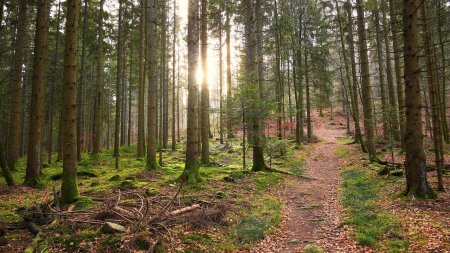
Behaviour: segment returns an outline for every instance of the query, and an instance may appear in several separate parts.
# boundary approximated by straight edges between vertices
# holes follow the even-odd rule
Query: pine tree
[[[36,24],[35,42],[32,85],[32,92],[30,112],[30,121],[28,151],[27,168],[25,178],[25,184],[31,186],[35,186],[39,183],[39,179],[41,167],[41,150],[42,134],[44,118],[44,92],[45,86],[44,84],[46,77],[48,61],[48,45],[50,0],[38,0]]]
[[[77,179],[77,156],[76,121],[77,105],[76,101],[77,94],[76,90],[77,84],[77,48],[78,44],[77,33],[79,20],[80,6],[80,0],[68,0],[67,5],[65,35],[64,65],[63,80],[63,94],[62,143],[64,144],[63,153],[63,173],[61,191],[62,202],[71,203],[78,194]]]
[[[199,17],[199,4],[198,0],[189,0],[188,3],[188,94],[187,137],[186,156],[185,167],[181,179],[190,183],[196,183],[202,180],[199,173],[198,148],[198,137],[199,133],[198,128],[198,84],[196,79],[196,75],[198,66],[199,48],[199,25],[198,21]]]

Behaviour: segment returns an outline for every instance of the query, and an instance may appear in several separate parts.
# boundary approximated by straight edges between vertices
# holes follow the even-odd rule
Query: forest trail
[[[340,193],[341,177],[339,169],[340,165],[340,160],[336,153],[339,143],[337,137],[346,137],[345,130],[336,125],[316,123],[315,134],[320,141],[311,145],[306,149],[310,150],[306,158],[306,163],[304,167],[305,172],[303,178],[288,178],[280,193],[280,198],[283,204],[283,219],[279,231],[276,235],[265,238],[252,252],[303,252],[304,247],[309,244],[319,245],[327,251],[331,250],[336,251],[335,245],[342,245],[338,240],[346,240],[344,231],[340,228],[342,208],[340,202]]]

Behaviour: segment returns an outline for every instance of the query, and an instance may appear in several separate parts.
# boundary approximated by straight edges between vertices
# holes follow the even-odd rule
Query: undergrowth
[[[347,212],[347,220],[343,223],[351,225],[354,229],[353,237],[359,244],[377,248],[382,248],[388,252],[401,252],[407,249],[407,242],[403,240],[400,234],[401,230],[400,221],[390,213],[380,209],[377,203],[380,199],[381,195],[386,191],[387,185],[369,171],[356,167],[349,167],[344,170],[342,174],[344,179],[343,186],[343,205]]]

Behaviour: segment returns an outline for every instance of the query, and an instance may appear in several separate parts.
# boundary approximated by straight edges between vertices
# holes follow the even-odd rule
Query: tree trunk
[[[103,10],[104,0],[100,0],[100,9],[98,15],[98,37],[96,55],[96,80],[94,98],[94,106],[93,129],[93,139],[92,156],[96,157],[99,153],[102,134],[102,121],[103,123],[102,114],[102,103],[103,81],[103,40],[104,36],[103,27]]]
[[[147,140],[148,145],[147,150],[147,170],[155,170],[159,167],[156,156],[157,124],[157,73],[158,63],[157,56],[157,0],[150,0],[149,5],[149,18],[148,51],[148,88],[148,99],[147,122],[147,129],[148,133]]]
[[[390,139],[390,131],[389,124],[390,120],[390,115],[388,107],[388,103],[386,95],[386,86],[383,67],[384,67],[382,41],[382,33],[380,27],[380,23],[379,6],[377,2],[377,10],[373,11],[375,24],[377,59],[378,63],[379,81],[381,97],[382,112],[382,116],[383,136],[384,140],[389,141]]]
[[[3,147],[1,143],[0,144],[0,166],[2,174],[8,186],[14,186],[15,184],[13,177],[8,167],[6,160],[6,158],[3,151]]]
[[[274,7],[275,29],[275,52],[276,58],[275,56],[276,65],[275,63],[276,72],[275,76],[276,80],[276,88],[275,88],[277,108],[277,134],[280,141],[283,137],[283,131],[282,126],[283,116],[282,118],[283,112],[283,81],[281,67],[281,39],[282,41],[281,34],[280,29],[281,29],[278,18],[278,11],[277,0],[274,0]]]
[[[438,191],[444,191],[442,172],[444,168],[444,151],[442,126],[440,110],[440,101],[439,82],[437,76],[437,67],[435,55],[432,48],[434,45],[433,37],[428,20],[427,10],[428,6],[425,1],[421,6],[421,11],[423,23],[422,27],[423,31],[423,37],[425,52],[426,74],[428,82],[428,89],[431,105],[432,128],[433,132],[434,149],[438,184]]]
[[[132,43],[129,44],[130,49],[129,70],[128,91],[128,103],[127,107],[128,111],[128,115],[127,120],[128,120],[127,125],[127,146],[129,147],[131,146],[132,132],[132,103],[133,99],[132,97],[133,91],[132,87],[133,73],[133,65],[134,61],[133,56],[133,50]]]
[[[309,67],[308,58],[308,54],[305,49],[305,74],[306,102],[306,112],[307,120],[306,118],[307,126],[307,136],[310,141],[312,140],[313,136],[312,122],[311,115],[311,102],[310,91],[309,74],[309,70],[308,65]]]
[[[31,186],[38,186],[41,166],[41,151],[42,133],[44,117],[44,93],[45,89],[44,84],[46,77],[48,62],[49,24],[50,0],[39,0],[37,7],[36,28],[33,70],[32,87],[30,114],[30,122],[27,165],[25,179],[25,184]]]
[[[201,20],[201,46],[202,68],[202,79],[201,102],[201,142],[202,146],[201,159],[202,164],[209,164],[209,130],[210,126],[209,105],[209,95],[208,72],[208,30],[207,32],[208,26],[207,27],[208,19],[208,0],[201,0],[202,9]]]
[[[27,0],[19,0],[19,9],[16,40],[14,47],[14,54],[13,67],[11,71],[12,78],[12,82],[10,94],[11,94],[10,114],[9,125],[8,151],[8,166],[11,170],[15,170],[15,165],[20,155],[20,139],[21,127],[22,103],[22,73],[24,61],[24,53],[26,41],[26,25],[28,2]]]
[[[390,0],[389,9],[390,7],[391,26],[393,46],[394,56],[394,66],[396,78],[397,86],[398,111],[399,119],[401,147],[405,147],[404,137],[405,133],[405,99],[402,68],[400,61],[401,57],[399,41],[396,26],[398,26],[399,22],[397,19],[397,15],[395,12],[395,0]]]
[[[362,85],[362,100],[364,115],[364,123],[366,139],[366,144],[369,155],[369,159],[372,161],[376,160],[376,155],[374,130],[374,126],[372,106],[372,100],[371,87],[369,67],[367,47],[365,21],[363,5],[362,0],[357,0],[358,28],[359,48],[361,65]]]
[[[167,5],[166,1],[162,1],[161,12],[162,16],[161,25],[161,69],[161,81],[160,79],[161,87],[161,95],[162,101],[161,99],[160,109],[162,114],[161,129],[162,137],[161,143],[163,149],[167,149],[168,145],[168,135],[169,131],[168,120],[168,98],[169,100],[168,91],[168,82],[167,77],[168,73],[167,62],[168,62],[167,57],[167,51],[166,47],[167,43]],[[162,163],[161,157],[160,162]]]
[[[201,181],[199,172],[198,153],[198,86],[196,76],[198,67],[199,49],[199,25],[198,21],[199,15],[199,4],[198,0],[189,0],[188,3],[188,112],[186,157],[185,168],[181,178],[189,183],[195,183]]]
[[[359,106],[359,102],[358,82],[356,66],[355,53],[353,35],[353,30],[352,5],[350,0],[347,0],[346,4],[346,8],[348,23],[347,27],[348,29],[348,36],[347,38],[349,46],[349,50],[351,65],[352,76],[351,89],[350,87],[351,92],[350,94],[352,97],[355,116],[355,140],[360,143],[361,149],[365,153],[367,150],[362,135],[359,118],[360,116]]]
[[[52,163],[53,143],[53,139],[54,111],[54,99],[56,91],[58,80],[58,74],[57,67],[58,69],[59,39],[59,29],[60,25],[61,7],[61,0],[58,3],[58,8],[56,20],[55,31],[56,35],[55,36],[55,49],[53,59],[53,66],[51,94],[50,102],[49,107],[49,127],[48,132],[49,130],[48,137],[48,164]]]
[[[223,102],[223,47],[222,43],[223,39],[223,31],[222,14],[223,10],[221,8],[220,12],[219,29],[218,27],[219,37],[219,133],[220,135],[219,139],[221,144],[225,143],[224,142],[224,131]]]
[[[253,160],[252,171],[261,171],[266,169],[267,167],[264,160],[264,149],[262,143],[261,118],[262,114],[261,108],[254,102],[262,100],[259,84],[260,78],[258,74],[257,53],[258,37],[256,33],[259,29],[257,29],[257,22],[256,4],[254,0],[243,0],[242,3],[246,11],[245,18],[245,36],[246,58],[245,68],[246,78],[246,85],[248,85],[251,91],[247,101],[250,101],[248,110],[250,115],[246,113],[249,117],[248,123],[251,128],[248,134],[249,139],[251,143],[253,151]]]
[[[296,58],[297,62],[297,68],[294,68],[298,80],[295,86],[296,90],[295,94],[297,95],[296,104],[296,119],[297,117],[296,124],[296,141],[297,145],[301,145],[302,140],[303,142],[304,132],[303,128],[304,126],[304,106],[303,83],[303,66],[302,62],[303,60],[302,53],[303,31],[303,10],[299,13],[298,24],[298,46]]]
[[[176,0],[174,0],[173,5],[173,35],[172,56],[172,123],[172,151],[176,151],[176,97],[176,54],[177,32],[177,17],[176,8],[177,10]]]
[[[145,67],[144,63],[145,53],[145,31],[146,9],[146,0],[140,0],[140,17],[139,32],[140,30],[139,39],[139,71],[138,104],[138,125],[137,148],[137,157],[143,157],[145,152],[145,100]]]
[[[411,197],[429,197],[432,192],[428,185],[426,170],[426,159],[423,147],[422,118],[421,109],[420,78],[418,55],[419,50],[418,41],[418,18],[419,0],[404,0],[403,4],[404,54],[405,82],[405,113],[406,117],[405,140],[406,162],[405,160],[407,186],[406,191],[407,195]]]
[[[62,122],[63,142],[64,146],[63,151],[63,173],[61,191],[62,201],[66,203],[71,203],[78,194],[77,179],[77,144],[76,134],[77,92],[77,67],[77,46],[78,44],[77,33],[79,21],[80,5],[80,0],[68,0],[67,5],[65,36],[64,67],[63,78],[64,85],[63,90],[63,118]]]
[[[82,139],[81,135],[83,122],[82,123],[83,113],[83,91],[85,84],[86,86],[85,77],[86,53],[86,42],[87,44],[86,38],[88,30],[88,6],[89,0],[84,0],[83,13],[83,20],[82,37],[81,60],[79,77],[80,79],[78,83],[77,98],[77,109],[78,107],[77,114],[77,161],[81,161],[81,153]]]
[[[116,92],[116,108],[115,131],[114,146],[115,166],[117,170],[119,167],[119,156],[120,136],[121,128],[120,130],[121,122],[121,117],[122,111],[121,107],[122,101],[123,75],[122,69],[123,70],[123,23],[122,25],[123,17],[123,0],[119,0],[119,9],[118,30],[118,34],[117,57],[117,61]]]
[[[386,14],[387,5],[386,0],[382,0],[381,4],[383,28],[383,34],[386,53],[386,67],[387,81],[389,97],[389,118],[390,126],[393,138],[396,142],[400,142],[401,137],[400,136],[399,124],[398,119],[398,110],[395,92],[392,70],[391,55],[391,51],[389,39],[388,34],[388,26]]]
[[[344,68],[345,68],[345,77],[349,87],[348,91],[350,95],[350,104],[351,114],[354,122],[355,136],[358,132],[360,138],[361,131],[360,133],[359,120],[359,113],[357,101],[357,94],[354,94],[354,90],[353,88],[356,84],[352,83],[352,80],[348,58],[344,37],[344,32],[341,18],[340,9],[338,5],[336,5],[340,32],[340,40],[342,52]],[[356,137],[355,140],[359,141]],[[348,24],[349,27],[352,24]],[[355,56],[351,56],[352,58]]]
[[[447,106],[447,96],[448,92],[446,88],[447,87],[446,83],[446,59],[445,42],[443,36],[444,31],[442,29],[444,25],[445,16],[442,12],[443,6],[442,1],[437,1],[438,7],[438,33],[439,45],[441,53],[440,52],[441,60],[441,72],[442,84],[441,89],[443,94],[438,96],[442,96],[440,109],[442,120],[442,127],[444,139],[448,145],[450,143],[449,128],[447,121]]]
[[[226,39],[225,44],[226,42],[227,54],[226,60],[227,68],[227,98],[226,102],[227,112],[227,138],[229,139],[234,137],[233,128],[233,121],[232,98],[232,83],[231,60],[231,25],[230,21],[231,17],[231,12],[229,2],[226,7],[226,21],[225,25]]]

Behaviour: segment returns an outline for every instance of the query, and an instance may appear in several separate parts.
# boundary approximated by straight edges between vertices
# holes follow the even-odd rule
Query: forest
[[[0,252],[42,253],[47,252],[301,252],[310,253],[333,252],[450,252],[450,2],[445,0],[0,0],[0,130]]]

